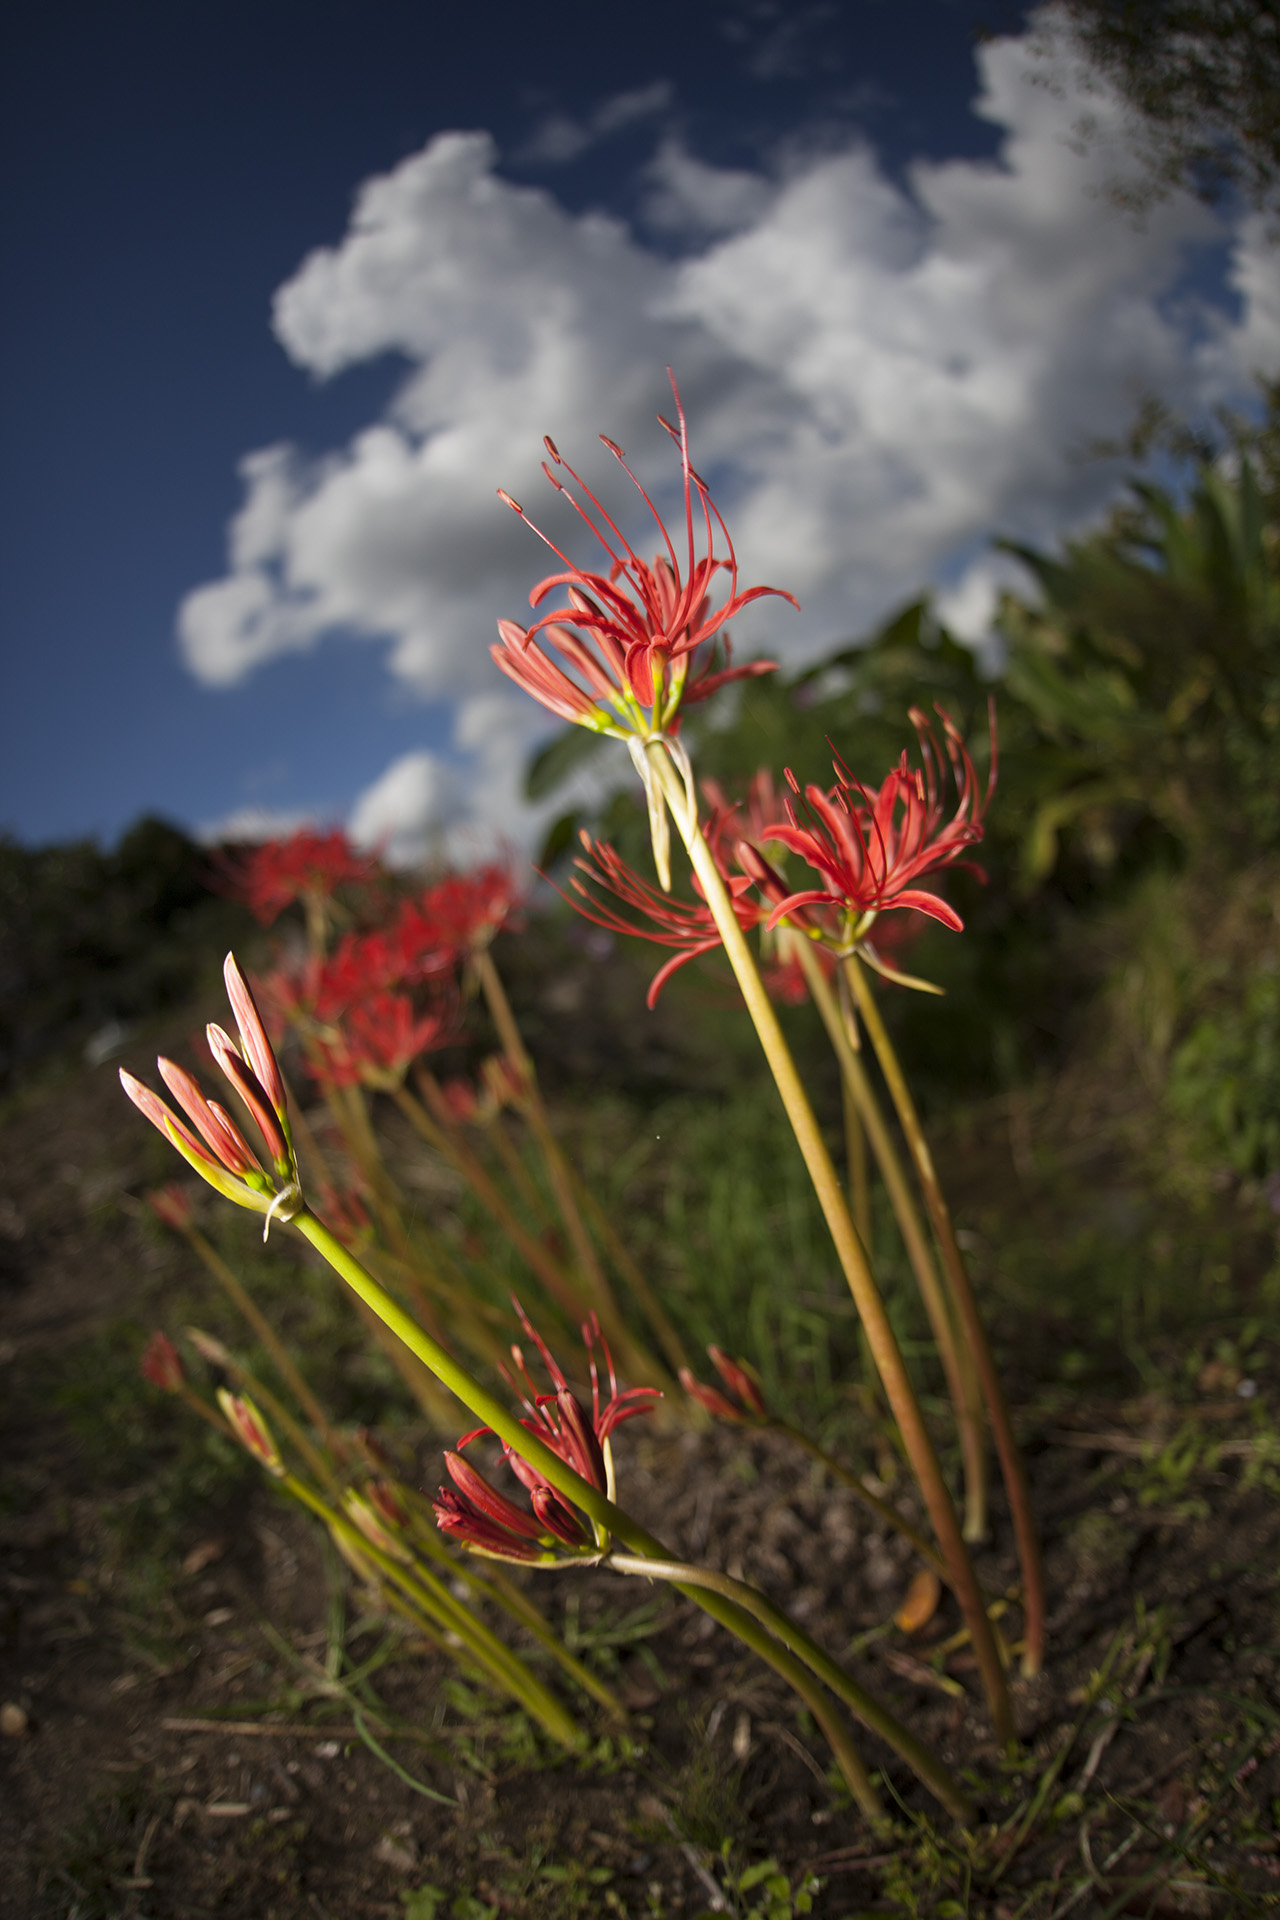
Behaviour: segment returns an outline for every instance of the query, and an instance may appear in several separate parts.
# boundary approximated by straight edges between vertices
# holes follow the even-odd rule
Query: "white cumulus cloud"
[[[992,532],[1042,542],[1100,507],[1119,470],[1077,457],[1090,440],[1121,431],[1144,394],[1192,412],[1245,396],[1254,373],[1280,370],[1280,270],[1257,221],[1226,231],[1196,202],[1171,198],[1137,225],[1106,197],[1115,151],[1080,152],[1072,137],[1080,102],[1035,84],[1025,42],[1005,39],[981,50],[978,111],[1004,130],[998,159],[918,165],[904,191],[861,143],[755,172],[712,168],[668,139],[646,172],[649,218],[682,238],[675,258],[616,217],[568,211],[551,193],[503,178],[495,145],[484,133],[447,133],[360,190],[346,235],[308,257],[276,296],[275,332],[295,364],[324,379],[387,352],[403,358],[406,374],[386,414],[320,459],[280,446],[249,454],[224,577],[189,594],[179,614],[180,647],[194,675],[224,686],[333,632],[382,644],[390,673],[425,695],[457,702],[456,743],[466,795],[445,806],[425,756],[398,763],[358,802],[362,820],[385,805],[392,829],[435,808],[452,834],[469,818],[490,831],[519,812],[513,763],[547,721],[498,685],[487,652],[497,614],[519,616],[532,581],[555,562],[494,496],[503,484],[552,535],[586,557],[591,543],[538,474],[544,431],[585,468],[647,552],[654,540],[594,434],[618,438],[660,500],[670,504],[673,465],[653,412],[669,404],[662,367],[678,369],[697,459],[728,515],[747,581],[767,580],[799,594],[802,619],[770,602],[739,638],[799,659],[858,631],[931,581],[950,584],[950,603],[968,627],[980,627],[997,574],[973,556]],[[1233,304],[1216,305],[1186,282],[1195,247],[1226,243]],[[642,90],[608,107],[618,125],[665,104]],[[1096,92],[1087,103],[1096,123],[1115,110]]]

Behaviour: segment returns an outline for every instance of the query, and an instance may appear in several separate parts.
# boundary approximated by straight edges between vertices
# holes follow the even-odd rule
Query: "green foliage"
[[[1218,995],[1221,1004],[1201,1015],[1173,1053],[1170,1063],[1168,1095],[1173,1111],[1188,1123],[1215,1163],[1228,1166],[1237,1176],[1257,1178],[1280,1173],[1280,979],[1274,955],[1267,955],[1261,970],[1234,983],[1235,993]]]
[[[726,1909],[739,1920],[793,1920],[812,1911],[814,1896],[822,1885],[817,1876],[805,1870],[794,1883],[772,1858],[738,1870],[734,1860],[735,1850],[731,1841],[724,1840],[720,1850],[720,1863]],[[697,1920],[711,1920],[712,1910],[708,1908]]]
[[[145,1018],[186,998],[210,967],[212,954],[246,932],[252,923],[244,911],[209,895],[206,853],[178,829],[156,818],[143,818],[107,853],[90,840],[30,849],[0,834],[0,1089],[52,1052],[82,1046],[103,1026]]]

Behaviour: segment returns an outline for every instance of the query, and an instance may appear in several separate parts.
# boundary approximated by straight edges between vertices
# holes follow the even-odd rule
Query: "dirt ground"
[[[1015,1685],[1022,1757],[1002,1760],[982,1722],[970,1659],[947,1603],[914,1639],[890,1624],[911,1575],[904,1548],[782,1442],[720,1428],[700,1434],[625,1428],[617,1446],[623,1500],[675,1550],[756,1582],[879,1692],[972,1781],[982,1816],[969,1837],[937,1819],[904,1769],[867,1740],[895,1801],[893,1828],[871,1833],[828,1779],[828,1756],[780,1683],[701,1614],[665,1589],[611,1575],[545,1575],[535,1593],[619,1690],[633,1717],[625,1739],[598,1725],[583,1755],[554,1755],[511,1713],[466,1691],[436,1655],[403,1641],[373,1676],[385,1720],[372,1719],[352,1674],[388,1634],[337,1578],[316,1529],[250,1476],[215,1485],[168,1521],[154,1571],[128,1522],[163,1470],[132,1446],[116,1466],[85,1414],[85,1366],[124,1323],[163,1325],[167,1298],[193,1285],[182,1248],[160,1249],[129,1202],[155,1178],[148,1140],[122,1106],[112,1064],[48,1087],[9,1112],[0,1143],[0,1915],[149,1920],[352,1920],[365,1914],[467,1920],[514,1916],[747,1914],[762,1894],[725,1894],[725,1879],[768,1857],[796,1884],[816,1874],[813,1914],[992,1915],[992,1920],[1244,1914],[1280,1907],[1280,1504],[1272,1443],[1280,1373],[1205,1365],[1190,1399],[1034,1396],[1019,1411],[1050,1575],[1050,1660],[1043,1677]],[[1014,1580],[1001,1512],[979,1575],[998,1594]],[[137,1422],[160,1422],[159,1458],[187,1417],[137,1387]],[[435,1488],[439,1460],[422,1444],[419,1484]]]

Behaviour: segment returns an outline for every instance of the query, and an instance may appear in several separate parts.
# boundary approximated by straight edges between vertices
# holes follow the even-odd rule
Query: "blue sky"
[[[554,524],[535,479],[543,430],[591,466],[594,432],[617,436],[661,491],[670,471],[653,418],[672,359],[689,405],[695,452],[729,510],[747,575],[798,589],[806,612],[784,632],[760,625],[742,636],[798,659],[863,626],[932,579],[957,623],[980,634],[1001,576],[984,551],[993,531],[1043,539],[1097,510],[1119,475],[1077,456],[1090,435],[1119,431],[1145,391],[1194,409],[1246,394],[1250,371],[1280,365],[1280,306],[1273,260],[1256,228],[1175,201],[1135,229],[1101,192],[1118,148],[1081,158],[1069,137],[1080,104],[1034,84],[1018,7],[982,17],[1001,37],[975,57],[976,4],[946,0],[706,0],[633,9],[281,4],[58,6],[55,1],[10,30],[2,104],[9,179],[0,587],[6,687],[0,743],[0,825],[28,840],[115,833],[146,810],[198,829],[233,820],[339,819],[408,848],[441,826],[464,838],[511,826],[520,763],[544,723],[488,666],[494,617],[519,614],[540,553],[493,496],[502,483]]]

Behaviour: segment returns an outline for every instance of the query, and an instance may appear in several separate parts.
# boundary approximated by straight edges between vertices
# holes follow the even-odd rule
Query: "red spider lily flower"
[[[531,590],[530,605],[536,609],[555,588],[566,588],[567,604],[544,613],[526,629],[507,619],[499,622],[501,645],[490,650],[500,669],[561,718],[621,737],[650,730],[642,715],[649,710],[658,729],[671,725],[681,705],[703,699],[731,680],[774,670],[773,661],[730,666],[726,625],[744,606],[768,594],[796,603],[792,595],[767,586],[739,590],[737,560],[731,539],[707,487],[690,463],[687,426],[675,378],[669,371],[678,425],[658,419],[680,449],[684,502],[684,561],[652,501],[618,446],[604,435],[601,440],[635,485],[654,520],[664,549],[651,565],[643,562],[601,502],[548,438],[544,442],[552,464],[543,463],[543,471],[600,542],[609,560],[608,574],[579,568],[535,525],[533,529],[566,568],[546,577]],[[715,609],[709,596],[718,572],[728,575],[728,594]],[[713,642],[724,635],[726,666],[717,670]],[[553,468],[564,472],[590,505],[583,505]],[[499,496],[532,526],[520,505],[502,490]]]
[[[381,877],[381,868],[375,857],[356,852],[341,829],[325,833],[303,830],[287,838],[269,841],[238,855],[221,854],[218,861],[226,891],[246,904],[262,924],[270,924],[291,903],[302,899],[327,900],[343,885],[372,883]]]
[[[507,1377],[521,1395],[529,1417],[521,1423],[585,1480],[612,1498],[613,1482],[609,1437],[620,1423],[649,1411],[660,1394],[653,1388],[619,1389],[610,1353],[593,1313],[582,1329],[590,1370],[592,1398],[590,1415],[572,1391],[561,1368],[519,1304],[513,1301],[524,1329],[535,1344],[552,1383],[552,1392],[539,1392],[518,1346],[511,1349],[516,1374]],[[481,1553],[527,1560],[553,1558],[556,1545],[578,1553],[599,1551],[591,1528],[514,1448],[503,1447],[505,1461],[529,1493],[532,1515],[500,1494],[462,1456],[461,1450],[491,1431],[482,1427],[461,1438],[457,1451],[444,1456],[458,1492],[442,1489],[435,1508],[438,1526]],[[610,1395],[603,1403],[594,1351],[598,1341],[605,1359]]]
[[[608,843],[593,841],[585,831],[580,836],[588,857],[575,859],[575,865],[586,880],[573,876],[569,882],[577,898],[561,894],[581,915],[610,931],[636,936],[677,950],[676,956],[660,968],[648,988],[647,1003],[651,1009],[673,973],[693,959],[718,947],[722,941],[710,908],[704,902],[683,902],[656,888],[631,869]],[[707,829],[708,840],[726,883],[735,915],[745,932],[756,925],[763,916],[760,906],[750,895],[751,879],[725,871],[715,821]],[[592,894],[587,883],[609,891],[641,921],[629,917]],[[701,893],[696,874],[692,884]]]
[[[220,1028],[209,1028],[210,1043],[223,1071],[249,1107],[261,1133],[274,1172],[268,1175],[226,1108],[207,1099],[193,1075],[163,1056],[157,1063],[162,1077],[186,1115],[185,1123],[159,1097],[127,1071],[120,1069],[121,1085],[137,1107],[210,1185],[234,1202],[265,1214],[264,1238],[275,1215],[289,1220],[303,1205],[289,1127],[282,1078],[256,1008],[232,956],[227,956],[226,974],[245,1051],[261,1067],[265,1082]]]
[[[717,1388],[699,1382],[688,1367],[680,1369],[679,1379],[686,1392],[715,1416],[728,1421],[754,1423],[768,1419],[768,1410],[755,1372],[744,1363],[733,1359],[717,1346],[711,1344],[707,1349],[708,1356],[735,1399],[731,1400]]]
[[[155,1331],[152,1336],[140,1361],[140,1373],[149,1383],[168,1393],[178,1392],[185,1383],[185,1374],[179,1354],[172,1341],[162,1331]]]
[[[823,877],[823,886],[788,893],[774,904],[767,923],[770,929],[786,918],[804,926],[804,909],[839,915],[838,946],[847,952],[864,938],[877,914],[891,908],[914,908],[958,932],[964,923],[940,896],[915,884],[926,875],[961,862],[983,835],[983,819],[995,780],[994,720],[992,736],[992,772],[985,795],[980,795],[971,759],[951,718],[938,708],[957,797],[955,813],[945,819],[941,791],[941,757],[926,717],[914,708],[910,714],[920,739],[921,767],[912,769],[905,754],[877,790],[856,780],[838,756],[834,763],[837,781],[829,793],[811,784],[802,791],[788,769],[788,779],[803,808],[805,824],[794,800],[787,800],[788,821],[771,827],[770,838],[798,854]],[[776,886],[763,880],[771,895]]]
[[[401,1084],[412,1062],[423,1053],[448,1043],[456,1034],[456,1024],[451,1011],[435,1009],[416,1016],[411,1000],[404,994],[382,992],[349,1009],[336,1036],[312,1035],[313,1064],[320,1076],[342,1087],[359,1083],[385,1089]]]
[[[283,1478],[286,1470],[269,1428],[259,1410],[247,1396],[235,1396],[225,1388],[219,1388],[217,1395],[218,1402],[236,1437],[241,1443],[273,1477]]]
[[[521,905],[521,891],[511,865],[493,861],[467,873],[450,873],[425,891],[416,902],[406,902],[397,924],[396,938],[408,961],[420,954],[463,954],[486,947]]]
[[[176,1231],[185,1233],[192,1225],[194,1216],[193,1204],[185,1189],[176,1183],[169,1183],[162,1187],[148,1192],[144,1197],[147,1204],[161,1222]]]

